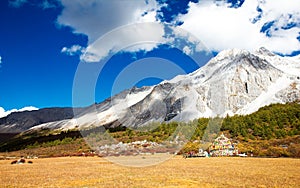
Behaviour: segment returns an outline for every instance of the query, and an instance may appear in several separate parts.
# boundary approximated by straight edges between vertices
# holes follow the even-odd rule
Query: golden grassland
[[[300,159],[284,158],[191,158],[185,159],[180,156],[176,156],[158,165],[145,167],[129,167],[121,166],[98,157],[68,157],[33,159],[33,164],[27,164],[11,165],[9,160],[0,160],[0,177],[1,187],[300,187]],[[148,158],[145,155],[143,159]]]

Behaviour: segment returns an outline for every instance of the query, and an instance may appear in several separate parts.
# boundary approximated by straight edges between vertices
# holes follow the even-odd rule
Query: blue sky
[[[150,85],[158,83],[163,79],[169,79],[179,74],[192,72],[203,65],[214,54],[222,50],[230,48],[239,48],[253,51],[263,46],[276,53],[283,55],[297,55],[300,51],[300,8],[297,0],[259,1],[244,0],[212,1],[205,0],[201,1],[193,0],[174,1],[170,0],[126,0],[120,1],[88,0],[84,1],[76,0],[2,0],[0,4],[0,18],[1,22],[0,35],[0,113],[14,109],[20,109],[27,106],[33,106],[38,108],[58,106],[73,106],[74,79],[79,67],[85,67],[88,71],[87,76],[95,74],[96,84],[89,88],[95,88],[94,98],[86,100],[83,98],[75,104],[84,106],[94,102],[100,102],[111,95],[134,86]],[[139,71],[146,71],[148,78],[141,77],[133,83],[115,84],[115,80],[131,64],[137,62],[148,63],[143,67],[151,66],[150,58],[160,58],[162,67],[157,64],[157,71],[153,70],[153,77],[147,70],[131,69],[131,75],[135,75]],[[128,75],[123,80],[130,80],[133,76]],[[164,68],[169,63],[172,68]],[[99,74],[99,64],[103,65]],[[139,24],[150,22],[154,24]]]
[[[25,106],[34,106],[38,107],[55,106],[71,106],[70,93],[72,86],[73,77],[77,66],[78,58],[67,56],[61,53],[61,48],[65,45],[71,45],[75,43],[86,45],[87,41],[87,37],[83,35],[76,35],[72,34],[71,29],[66,27],[59,28],[55,23],[55,19],[62,9],[48,9],[44,10],[38,7],[26,4],[19,8],[10,7],[7,1],[0,1],[1,30],[0,41],[0,54],[2,61],[0,71],[0,78],[1,90],[0,105],[5,109],[21,108]]]

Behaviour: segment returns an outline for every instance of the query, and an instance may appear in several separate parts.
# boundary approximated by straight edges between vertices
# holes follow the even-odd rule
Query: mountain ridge
[[[75,109],[75,118],[55,120],[33,125],[29,130],[37,130],[46,128],[53,129],[59,129],[86,128],[98,126],[115,127],[120,125],[133,128],[138,128],[152,122],[173,121],[188,121],[202,117],[210,117],[231,115],[238,114],[249,114],[256,111],[261,107],[274,103],[283,103],[295,101],[300,99],[300,58],[281,57],[276,55],[264,48],[260,48],[259,50],[252,53],[245,50],[235,49],[225,50],[220,53],[201,68],[187,75],[179,75],[170,80],[166,80],[157,85],[126,90],[100,103],[79,110]],[[2,124],[0,118],[0,133],[4,126],[9,127],[11,125]]]

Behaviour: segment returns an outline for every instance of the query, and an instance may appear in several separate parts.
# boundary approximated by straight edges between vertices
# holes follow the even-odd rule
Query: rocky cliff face
[[[77,127],[81,128],[95,126],[115,127],[121,125],[129,127],[140,127],[151,122],[158,121],[187,121],[202,117],[222,116],[238,114],[248,114],[254,112],[263,106],[273,103],[283,103],[300,100],[300,57],[281,57],[274,54],[263,48],[253,53],[247,51],[235,49],[222,51],[214,58],[201,68],[190,74],[186,75],[180,75],[172,79],[151,87],[135,88],[123,92],[103,102],[80,111],[75,119],[71,120],[62,120],[40,124],[31,129],[52,128],[56,128],[67,129]]]

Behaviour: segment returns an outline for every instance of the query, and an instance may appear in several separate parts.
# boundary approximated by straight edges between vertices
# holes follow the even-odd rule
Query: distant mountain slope
[[[35,126],[41,124],[50,122],[63,120],[68,119],[72,119],[73,117],[73,109],[71,108],[45,108],[38,110],[32,111],[16,112],[12,113],[6,117],[0,118],[0,132],[22,132]]]
[[[122,125],[128,127],[140,127],[148,123],[155,121],[187,121],[202,117],[209,117],[239,114],[249,114],[256,111],[261,107],[274,103],[283,103],[300,100],[300,57],[281,57],[274,54],[263,48],[261,49],[253,53],[243,50],[236,49],[226,50],[221,52],[204,66],[192,73],[187,75],[180,75],[170,80],[167,80],[155,86],[139,88],[134,88],[122,92],[99,104],[96,104],[76,113],[76,119],[69,120],[62,115],[58,119],[51,121],[35,121],[35,123],[16,124],[10,123],[4,125],[0,123],[0,131],[5,127],[9,130],[24,130],[35,124],[31,129],[36,130],[47,128],[54,129],[64,129],[92,127],[98,126],[115,127]]]

